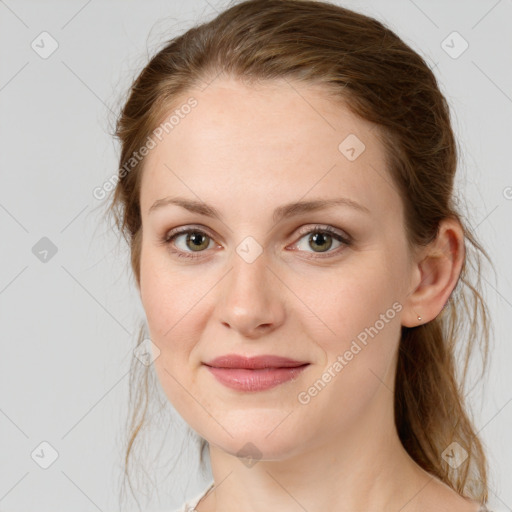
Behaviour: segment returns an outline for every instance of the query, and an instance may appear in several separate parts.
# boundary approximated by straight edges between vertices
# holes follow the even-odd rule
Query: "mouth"
[[[203,364],[221,384],[231,389],[248,392],[262,391],[273,388],[279,385],[297,378],[299,374],[309,366],[309,362],[298,361],[271,355],[248,358],[237,355],[222,356]]]
[[[289,368],[298,367],[309,363],[306,361],[300,361],[280,356],[272,355],[263,355],[248,357],[236,354],[228,354],[226,355],[220,356],[204,364],[211,367],[224,368],[250,369],[281,368]]]

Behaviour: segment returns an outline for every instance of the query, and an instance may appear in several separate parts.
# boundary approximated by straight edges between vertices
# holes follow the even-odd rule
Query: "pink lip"
[[[310,363],[297,361],[277,356],[267,355],[248,358],[234,354],[216,358],[207,363],[204,363],[208,370],[224,385],[232,389],[243,391],[260,391],[272,388],[282,383],[289,381],[298,375]]]

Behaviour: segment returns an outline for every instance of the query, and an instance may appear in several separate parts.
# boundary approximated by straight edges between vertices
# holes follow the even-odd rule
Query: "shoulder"
[[[488,509],[483,505],[466,497],[462,496],[443,482],[434,477],[425,487],[423,492],[418,495],[418,500],[416,504],[420,509],[435,510],[438,512],[494,512]]]

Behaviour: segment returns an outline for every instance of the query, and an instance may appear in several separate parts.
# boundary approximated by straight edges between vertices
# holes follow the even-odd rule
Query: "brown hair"
[[[435,238],[441,220],[450,217],[460,220],[465,236],[466,256],[458,283],[443,311],[432,321],[414,328],[402,328],[395,387],[395,422],[401,442],[414,461],[463,496],[485,503],[488,496],[486,456],[465,403],[464,388],[469,361],[476,344],[482,352],[482,377],[488,362],[490,316],[481,294],[481,256],[491,261],[456,208],[453,186],[457,162],[457,149],[450,121],[449,108],[432,71],[422,58],[389,29],[374,19],[329,3],[310,0],[247,0],[232,6],[213,19],[169,41],[150,61],[135,80],[117,122],[115,134],[121,142],[119,177],[109,209],[130,248],[132,268],[138,283],[141,245],[140,186],[144,160],[132,162],[128,173],[126,166],[137,150],[143,146],[164,115],[193,87],[204,85],[222,74],[250,83],[283,78],[324,85],[333,98],[340,98],[357,115],[375,124],[387,151],[387,169],[403,200],[406,216],[406,234],[411,247],[428,244]],[[149,394],[148,381],[152,367],[146,368],[144,376],[137,381],[135,374],[140,363],[132,366],[133,409],[125,458],[125,477],[136,437],[145,423]],[[457,469],[452,469],[440,455],[454,440],[468,452],[468,459]],[[207,443],[201,438],[200,461]],[[469,274],[471,265],[475,275],[472,283]],[[138,343],[145,337],[141,328]],[[460,362],[464,372],[459,375]]]

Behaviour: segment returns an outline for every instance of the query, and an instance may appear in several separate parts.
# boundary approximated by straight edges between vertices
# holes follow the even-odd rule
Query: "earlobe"
[[[402,319],[402,325],[406,327],[415,327],[433,320],[442,310],[458,281],[464,260],[465,254],[463,229],[456,219],[448,218],[441,221],[436,239],[427,246],[421,253],[422,259],[416,265],[415,269],[416,275],[406,299]]]

